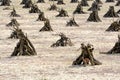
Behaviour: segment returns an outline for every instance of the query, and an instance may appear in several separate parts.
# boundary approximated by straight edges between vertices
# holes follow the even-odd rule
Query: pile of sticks
[[[94,51],[93,45],[90,44],[86,45],[82,43],[81,46],[81,48],[80,48],[82,51],[79,57],[74,61],[73,60],[73,65],[81,65],[85,66],[89,65],[90,62],[92,66],[97,65],[101,65],[102,63],[95,59],[93,55],[93,49]],[[78,48],[78,50],[79,50],[79,49]]]
[[[73,44],[70,39],[71,38],[66,37],[66,35],[65,35],[62,33],[58,35],[61,37],[61,38],[51,45],[51,47],[55,47],[64,46],[62,47],[67,46],[73,46]]]
[[[109,27],[106,31],[120,31],[120,20],[116,21],[114,21]]]
[[[58,12],[60,13],[55,17],[68,17],[68,14],[66,10],[62,9]]]
[[[11,56],[28,56],[37,55],[37,54],[33,45],[30,41],[27,36],[25,36],[22,30],[17,27],[16,29],[14,26],[14,28],[17,33],[19,41],[14,49],[13,54],[12,52]]]
[[[79,26],[76,22],[74,18],[75,17],[71,18],[69,22],[67,22],[66,26]]]
[[[52,27],[51,27],[49,19],[46,19],[44,23],[44,26],[40,29],[40,33],[42,31],[53,31]]]

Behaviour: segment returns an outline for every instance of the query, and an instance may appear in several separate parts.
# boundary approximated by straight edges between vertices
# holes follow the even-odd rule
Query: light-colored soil
[[[45,80],[43,79],[50,80],[120,80],[120,55],[113,55],[99,54],[99,52],[105,52],[111,49],[117,40],[117,36],[120,32],[105,32],[105,31],[113,21],[117,19],[118,18],[103,18],[103,15],[108,11],[108,7],[111,5],[115,5],[115,3],[105,3],[105,1],[102,2],[104,3],[99,14],[99,15],[102,21],[97,23],[93,22],[88,22],[86,21],[88,17],[90,12],[86,10],[90,7],[84,7],[84,11],[88,13],[89,14],[81,14],[75,15],[76,22],[79,24],[79,27],[67,27],[65,26],[67,21],[72,17],[72,13],[75,9],[77,5],[77,3],[70,3],[70,1],[66,0],[65,1],[66,5],[59,5],[60,8],[63,8],[68,11],[69,17],[59,18],[54,17],[59,13],[55,11],[48,11],[47,9],[52,3],[47,0],[46,1],[46,3],[41,3],[37,4],[41,10],[41,11],[45,12],[45,16],[49,19],[50,19],[51,25],[54,31],[52,32],[39,32],[39,31],[43,26],[44,22],[40,21],[36,21],[38,14],[30,14],[28,13],[29,9],[23,9],[22,6],[24,5],[19,5],[21,1],[22,0],[11,0],[17,11],[17,13],[21,15],[21,17],[20,18],[16,18],[18,22],[19,22],[21,26],[19,27],[26,33],[27,33],[30,40],[33,44],[36,49],[38,55],[36,56],[32,56],[28,57],[23,56],[10,58],[10,54],[11,55],[18,40],[12,39],[7,39],[12,31],[8,27],[4,26],[12,19],[8,16],[11,11],[12,10],[3,10],[4,6],[0,6],[0,80]],[[72,62],[80,55],[80,51],[76,51],[80,46],[82,42],[86,43],[90,43],[94,45],[95,49],[94,54],[96,59],[103,63],[101,64],[103,65],[95,66],[89,66],[85,67],[81,66],[82,67],[76,66],[77,67],[72,66]],[[67,35],[71,39],[74,44],[74,46],[70,47],[65,47],[51,48],[50,45],[60,38],[59,37],[59,36],[54,35],[59,33],[62,32]],[[115,7],[116,12],[120,7]],[[92,1],[89,1],[89,5],[91,5]]]

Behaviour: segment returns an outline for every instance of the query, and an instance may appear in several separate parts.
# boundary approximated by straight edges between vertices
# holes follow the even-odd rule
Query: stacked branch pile
[[[19,41],[14,49],[13,54],[12,52],[11,56],[28,56],[37,55],[36,51],[33,45],[30,41],[27,36],[25,36],[22,30],[17,27],[17,29],[15,26],[14,28],[17,33]]]
[[[73,65],[82,65],[86,66],[89,65],[90,62],[92,66],[97,65],[101,65],[102,63],[95,59],[93,55],[93,49],[94,51],[93,45],[89,44],[88,45],[82,44],[81,45],[81,49],[82,51],[79,57],[74,61],[73,60]]]
[[[64,46],[62,47],[67,46],[73,46],[73,44],[70,39],[71,38],[66,37],[66,35],[65,35],[62,33],[58,35],[61,37],[61,38],[51,45],[51,47],[55,47]]]

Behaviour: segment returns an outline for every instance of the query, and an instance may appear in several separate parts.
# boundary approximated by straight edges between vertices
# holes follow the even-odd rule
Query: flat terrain
[[[105,32],[105,31],[110,25],[113,21],[117,20],[117,18],[103,18],[103,15],[107,12],[110,5],[115,5],[116,1],[115,3],[107,3],[106,4],[104,0],[102,2],[104,3],[99,12],[99,16],[102,21],[97,23],[93,22],[88,22],[86,21],[89,16],[90,12],[86,10],[90,7],[84,7],[84,11],[88,13],[86,14],[79,14],[75,15],[75,19],[76,21],[79,25],[79,27],[66,27],[66,23],[72,16],[72,14],[75,9],[77,5],[77,3],[70,3],[70,1],[69,0],[65,0],[66,5],[61,5],[57,6],[60,8],[64,8],[67,12],[68,10],[69,17],[62,17],[64,18],[57,17],[59,18],[55,17],[58,13],[57,11],[49,11],[48,9],[52,3],[47,1],[49,0],[45,0],[46,3],[38,3],[39,9],[44,12],[45,12],[45,16],[49,19],[50,19],[51,25],[54,31],[52,32],[39,32],[39,30],[43,27],[44,23],[44,22],[40,21],[36,21],[38,14],[29,14],[29,9],[23,9],[22,6],[24,5],[20,5],[21,0],[11,0],[12,2],[12,6],[13,4],[16,9],[17,13],[21,15],[21,17],[16,18],[17,20],[20,24],[20,28],[26,33],[36,49],[37,53],[37,56],[23,56],[10,58],[10,54],[11,55],[18,40],[14,39],[7,39],[10,35],[12,31],[11,32],[10,28],[6,27],[6,24],[13,18],[9,17],[9,15],[12,10],[3,10],[4,6],[0,6],[0,80],[120,80],[120,55],[113,55],[99,54],[99,52],[106,52],[112,48],[117,40],[117,35],[118,37],[119,32]],[[95,49],[94,52],[95,58],[101,62],[102,62],[102,65],[96,66],[91,66],[83,67],[75,66],[75,67],[71,65],[74,60],[80,55],[80,51],[75,51],[81,46],[79,45],[84,42],[85,43],[89,43],[93,44]],[[74,46],[70,47],[63,47],[51,48],[50,46],[59,39],[59,38],[60,37],[55,35],[60,33],[61,32],[67,35],[71,40],[74,44]],[[119,5],[118,7],[115,7],[115,11],[119,10],[120,9]],[[90,6],[93,1],[88,1]]]

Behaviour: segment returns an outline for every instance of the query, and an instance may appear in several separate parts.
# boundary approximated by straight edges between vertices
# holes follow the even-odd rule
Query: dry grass
[[[38,14],[30,14],[28,13],[29,9],[22,9],[22,5],[19,5],[21,1],[19,0],[12,0],[15,7],[16,7],[17,13],[21,15],[23,17],[17,18],[17,21],[21,24],[20,28],[22,28],[25,33],[27,33],[29,38],[35,47],[38,54],[37,56],[26,57],[24,56],[9,58],[18,40],[11,40],[6,38],[11,34],[11,30],[5,26],[11,19],[8,14],[12,11],[11,10],[7,11],[5,11],[1,10],[5,7],[0,7],[0,35],[0,66],[0,80],[45,80],[43,79],[50,80],[94,80],[92,79],[99,80],[120,80],[120,55],[111,55],[99,54],[99,52],[103,51],[107,51],[111,49],[116,41],[117,41],[117,36],[120,32],[105,32],[105,31],[114,19],[110,18],[103,18],[103,16],[106,12],[108,9],[109,5],[113,5],[116,3],[104,3],[103,7],[99,13],[102,22],[97,23],[91,22],[86,22],[90,12],[86,10],[90,7],[86,7],[85,6],[84,11],[88,12],[88,14],[79,15],[75,15],[76,22],[79,24],[79,27],[66,27],[66,21],[67,21],[72,17],[72,13],[76,7],[77,5],[76,3],[70,4],[68,0],[65,0],[66,5],[61,5],[58,7],[62,8],[62,7],[66,9],[71,17],[59,18],[54,17],[59,13],[55,11],[49,11],[47,10],[50,5],[50,4],[47,0],[46,3],[39,3],[38,5],[41,10],[45,12],[45,16],[51,21],[51,25],[54,31],[52,32],[39,32],[39,31],[43,26],[43,22],[37,22],[36,20],[38,16]],[[103,65],[97,66],[79,67],[75,67],[71,66],[72,62],[72,61],[81,53],[76,51],[80,46],[81,42],[89,43],[93,44],[95,48],[95,52],[94,52],[96,59],[97,59],[103,63]],[[65,47],[51,48],[50,45],[60,38],[59,37],[54,35],[55,34],[59,34],[57,33],[61,32],[65,33],[68,37],[70,37],[72,41],[75,45],[71,47]],[[119,7],[115,7],[116,11],[120,8]],[[90,6],[92,2],[93,1],[89,1]]]

